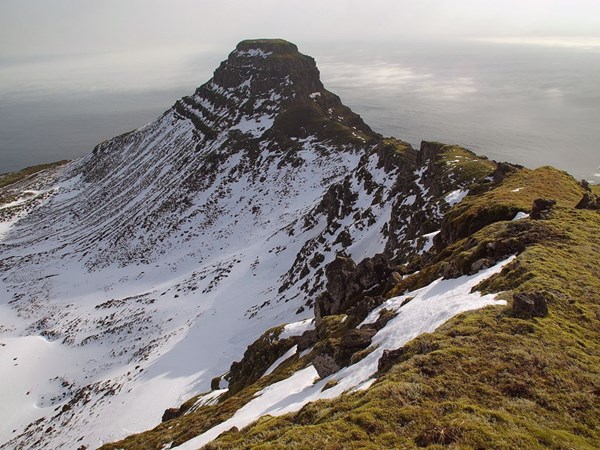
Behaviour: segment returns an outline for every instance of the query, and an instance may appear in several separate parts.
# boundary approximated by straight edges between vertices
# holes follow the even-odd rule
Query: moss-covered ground
[[[44,164],[28,167],[17,172],[13,172],[0,175],[0,188],[8,186],[24,179],[29,176],[41,171],[44,170],[57,167],[63,165],[69,161],[67,160],[62,160],[54,163]]]

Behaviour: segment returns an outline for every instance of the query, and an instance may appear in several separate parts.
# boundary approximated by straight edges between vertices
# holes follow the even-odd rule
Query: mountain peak
[[[314,59],[299,52],[296,45],[282,39],[254,39],[241,41],[215,71],[212,79],[200,87],[193,96],[184,98],[175,104],[175,110],[179,116],[191,120],[203,138],[212,139],[220,132],[228,130],[238,130],[255,138],[262,137],[269,129],[271,137],[277,136],[285,141],[282,145],[289,145],[288,138],[306,138],[310,135],[319,137],[324,140],[351,141],[362,143],[377,138],[376,134],[365,124],[359,116],[343,105],[338,97],[325,89],[320,79],[320,74]]]
[[[294,85],[295,91],[299,89],[314,92],[322,90],[323,86],[320,80],[320,75],[314,59],[299,52],[296,45],[281,39],[255,39],[241,41],[214,73],[214,81],[223,88],[235,88],[250,83],[254,84],[259,80],[259,87],[270,89],[274,87],[278,89],[286,85]]]

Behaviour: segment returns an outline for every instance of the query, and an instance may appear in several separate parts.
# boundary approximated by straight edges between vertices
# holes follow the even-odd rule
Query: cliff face
[[[240,428],[264,414],[280,415],[310,402],[365,388],[413,353],[398,349],[415,336],[435,328],[459,312],[498,302],[492,295],[481,298],[470,291],[490,277],[488,291],[499,291],[504,279],[515,281],[505,289],[517,289],[530,272],[510,271],[510,276],[494,277],[503,267],[522,267],[521,257],[507,265],[511,256],[526,253],[532,246],[556,242],[563,231],[539,221],[506,222],[520,213],[532,212],[533,200],[548,197],[560,209],[595,205],[593,190],[550,168],[534,171],[490,161],[460,147],[424,141],[419,151],[399,140],[378,135],[321,84],[314,59],[299,53],[296,45],[280,40],[243,40],[215,72],[213,78],[148,125],[99,144],[89,156],[7,186],[0,194],[10,201],[2,210],[0,264],[2,268],[3,352],[28,355],[20,365],[2,367],[12,407],[0,418],[10,424],[0,438],[4,448],[90,448],[157,425],[161,418],[169,420],[155,429],[107,448],[167,448],[190,440],[190,448],[210,441],[233,426]],[[252,447],[245,434],[234,435],[226,446]],[[542,302],[535,296],[520,298],[521,311]],[[540,217],[551,218],[553,213],[541,204]],[[35,358],[46,353],[55,365]],[[577,210],[591,220],[595,211]],[[318,415],[301,420],[314,425]]]

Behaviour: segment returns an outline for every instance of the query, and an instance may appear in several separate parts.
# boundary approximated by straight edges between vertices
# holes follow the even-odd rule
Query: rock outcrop
[[[317,298],[315,306],[315,315],[318,320],[325,316],[342,314],[358,307],[360,303],[379,296],[394,285],[399,276],[390,265],[389,261],[384,254],[378,254],[371,258],[366,258],[357,265],[351,258],[338,255],[335,260],[326,267],[325,272],[327,278],[326,291]]]

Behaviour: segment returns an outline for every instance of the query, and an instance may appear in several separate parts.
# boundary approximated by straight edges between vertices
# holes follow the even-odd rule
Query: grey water
[[[543,165],[551,165],[567,171],[576,177],[600,182],[600,47],[566,47],[478,42],[439,42],[348,43],[335,45],[318,42],[297,43],[303,53],[315,57],[325,86],[338,95],[376,131],[402,139],[417,147],[422,140],[432,140],[461,145],[493,159],[510,161],[534,168]],[[141,66],[139,72],[123,74],[123,82],[112,82],[96,90],[85,89],[85,80],[98,84],[91,74],[95,73],[93,66],[71,75],[82,87],[72,88],[68,78],[53,88],[44,89],[44,76],[38,75],[36,89],[26,89],[17,83],[13,88],[0,88],[0,174],[35,164],[79,157],[89,152],[101,141],[147,123],[170,107],[178,97],[192,93],[196,87],[208,80],[221,59],[225,58],[226,51],[191,57],[162,75],[160,70],[154,70],[152,83],[143,83],[147,71]],[[13,63],[0,61],[0,82],[3,70],[11,69]],[[119,74],[116,66],[114,78],[118,80]]]

